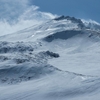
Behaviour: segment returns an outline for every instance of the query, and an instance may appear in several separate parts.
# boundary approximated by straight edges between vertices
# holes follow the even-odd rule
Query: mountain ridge
[[[42,24],[28,28],[24,30],[19,31],[16,33],[9,34],[4,36],[1,36],[0,39],[2,41],[6,40],[7,42],[7,40],[12,41],[10,40],[15,41],[22,41],[20,40],[24,41],[22,40],[26,41],[24,40],[29,41],[34,41],[32,38],[36,39],[35,38],[39,39],[40,38],[38,37],[43,38],[43,34],[45,38],[46,35],[53,34],[54,34],[58,32],[70,30],[80,30],[85,31],[83,30],[88,31],[86,30],[94,31],[91,33],[99,33],[100,26],[98,23],[98,25],[95,23],[91,23],[91,26],[89,21],[88,25],[81,21],[83,20],[72,17],[66,16],[61,16],[59,17],[52,20],[50,20]],[[21,37],[20,39],[18,38]]]

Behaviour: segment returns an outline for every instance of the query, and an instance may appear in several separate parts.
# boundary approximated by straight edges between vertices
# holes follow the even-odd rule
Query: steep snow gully
[[[0,100],[81,100],[100,100],[100,24],[98,23],[90,22],[68,16],[60,16],[60,17],[50,20],[39,25],[33,26],[17,32],[12,34],[5,35],[0,37]]]

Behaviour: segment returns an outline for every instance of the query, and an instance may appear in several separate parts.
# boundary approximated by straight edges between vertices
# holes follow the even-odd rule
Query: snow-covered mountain
[[[83,20],[68,16],[60,16],[60,17],[50,20],[47,21],[42,24],[30,27],[12,34],[5,35],[0,37],[0,100],[81,100],[79,99],[86,100],[99,100],[100,96],[100,56],[99,58],[100,50],[100,27],[99,23],[93,22],[88,22]]]

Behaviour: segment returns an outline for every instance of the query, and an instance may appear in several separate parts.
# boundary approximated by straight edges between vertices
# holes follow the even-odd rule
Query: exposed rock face
[[[84,28],[85,26],[81,20],[82,19],[78,19],[74,17],[66,16],[60,16],[60,17],[53,19],[57,21],[66,19],[72,21],[74,23],[78,23],[78,25],[80,28]]]

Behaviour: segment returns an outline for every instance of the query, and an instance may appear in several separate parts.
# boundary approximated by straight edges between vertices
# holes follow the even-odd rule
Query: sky
[[[45,21],[49,19],[52,19],[60,15],[64,15],[73,16],[78,18],[82,18],[87,20],[91,19],[96,21],[100,23],[100,10],[99,3],[100,5],[100,0],[0,0],[0,36],[7,34],[13,33],[15,32],[31,26],[33,25],[40,24]]]
[[[29,27],[35,25],[39,24],[49,19],[51,19],[55,18],[56,15],[53,14],[49,12],[44,12],[39,9],[39,6],[34,5],[33,2],[34,1],[28,0],[0,0],[0,36],[8,34],[17,32],[18,31]]]
[[[90,19],[100,22],[100,0],[31,0],[35,5],[39,6],[41,11],[52,12],[50,13],[61,15],[67,15],[77,17],[77,18]]]

